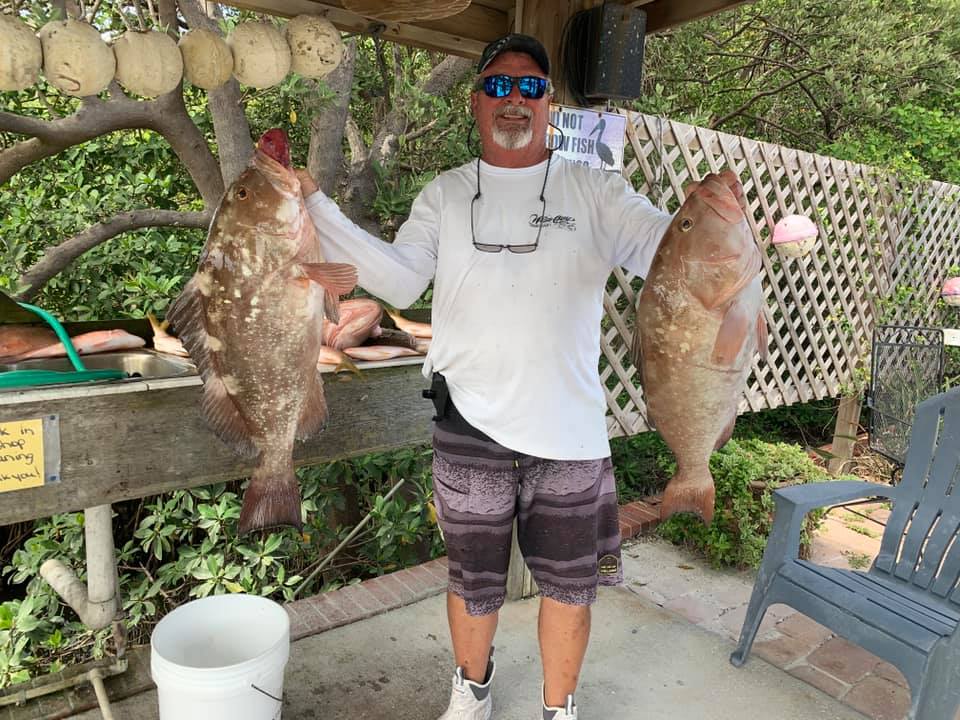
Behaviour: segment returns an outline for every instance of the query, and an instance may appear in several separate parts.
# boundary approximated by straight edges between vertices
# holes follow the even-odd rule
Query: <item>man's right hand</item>
[[[306,169],[296,168],[295,172],[301,184],[301,194],[305,199],[319,190],[318,185]]]

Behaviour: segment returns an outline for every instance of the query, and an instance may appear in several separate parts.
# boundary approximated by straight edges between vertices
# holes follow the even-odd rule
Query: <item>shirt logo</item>
[[[576,231],[576,221],[575,217],[560,215],[551,216],[532,213],[528,222],[531,227],[551,227],[571,232]]]

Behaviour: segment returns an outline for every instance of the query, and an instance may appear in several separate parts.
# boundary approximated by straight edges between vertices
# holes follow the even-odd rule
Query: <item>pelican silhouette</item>
[[[602,142],[602,138],[606,123],[604,118],[601,117],[592,131],[589,133],[588,137],[597,134],[597,139],[595,145],[597,154],[601,160],[601,170],[603,170],[605,165],[614,166],[614,157],[611,148]]]

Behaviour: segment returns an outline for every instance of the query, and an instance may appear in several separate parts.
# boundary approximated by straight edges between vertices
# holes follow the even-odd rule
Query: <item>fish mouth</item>
[[[687,264],[696,265],[722,265],[735,262],[741,258],[741,255],[737,254],[733,254],[717,258],[699,259],[681,258],[681,262],[685,265]]]

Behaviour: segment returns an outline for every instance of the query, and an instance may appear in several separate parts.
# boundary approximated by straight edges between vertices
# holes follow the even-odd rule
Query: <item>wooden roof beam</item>
[[[714,14],[740,5],[751,0],[655,0],[643,4],[642,8],[647,14],[647,33],[654,33]]]
[[[463,12],[448,18],[414,23],[385,23],[367,18],[352,12],[335,2],[314,2],[310,0],[232,0],[227,4],[238,8],[283,17],[291,17],[301,14],[323,15],[342,31],[349,33],[365,33],[381,27],[381,37],[399,43],[471,58],[478,58],[486,44],[510,30],[508,13],[496,9],[473,3]]]

